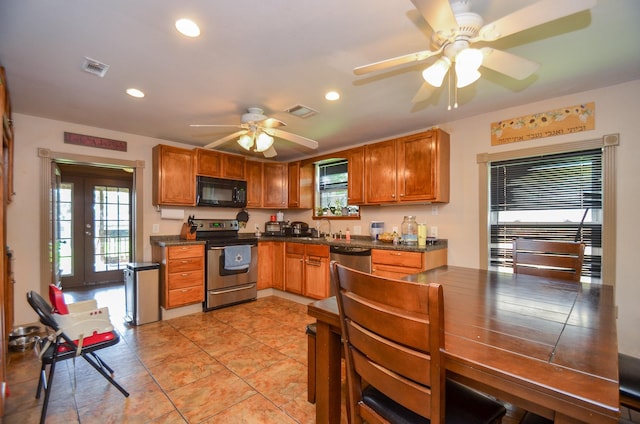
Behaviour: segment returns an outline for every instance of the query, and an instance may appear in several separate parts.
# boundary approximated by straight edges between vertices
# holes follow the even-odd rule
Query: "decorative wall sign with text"
[[[498,145],[579,132],[595,129],[595,102],[588,103],[530,115],[497,122],[491,124],[491,145]]]
[[[72,133],[64,132],[64,143],[105,149],[114,150],[125,152],[127,151],[127,142],[98,137],[91,136]]]

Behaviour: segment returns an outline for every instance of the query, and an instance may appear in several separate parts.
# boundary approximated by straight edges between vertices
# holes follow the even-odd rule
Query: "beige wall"
[[[384,220],[387,227],[400,226],[404,215],[416,215],[418,221],[437,226],[440,238],[449,239],[449,264],[474,267],[479,266],[478,177],[477,153],[492,153],[544,145],[599,138],[607,134],[620,134],[620,145],[617,151],[617,239],[616,294],[619,311],[618,339],[620,351],[640,357],[640,340],[637,336],[640,312],[636,302],[640,297],[640,285],[632,268],[635,259],[633,246],[640,235],[633,218],[640,209],[640,144],[637,140],[640,128],[635,99],[640,97],[640,80],[629,83],[492,112],[459,121],[454,120],[456,111],[451,112],[452,120],[439,126],[451,134],[451,202],[436,206],[429,205],[368,207],[362,208],[362,220],[333,222],[331,228],[335,231],[361,226],[362,234],[366,234],[371,220]],[[8,244],[15,253],[16,324],[30,322],[36,319],[25,301],[25,292],[39,287],[39,272],[40,214],[40,160],[37,155],[37,148],[42,147],[58,152],[67,152],[120,159],[145,161],[143,213],[144,217],[143,236],[145,241],[144,260],[151,260],[151,250],[148,241],[153,224],[160,224],[160,234],[178,234],[182,221],[161,220],[160,215],[151,204],[151,147],[158,143],[175,144],[161,140],[15,114],[16,136],[15,171],[15,198],[8,210]],[[596,103],[596,129],[591,131],[494,147],[490,145],[489,127],[492,122],[591,101]],[[66,145],[62,142],[64,131],[128,141],[128,153]],[[237,211],[231,209],[187,208],[184,215],[193,214],[200,218],[233,218]],[[263,224],[270,212],[251,210],[249,228]],[[286,212],[286,219],[310,221],[310,212]]]

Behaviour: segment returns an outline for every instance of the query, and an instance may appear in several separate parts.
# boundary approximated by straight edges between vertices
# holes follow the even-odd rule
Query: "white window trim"
[[[602,280],[603,284],[615,286],[616,252],[616,149],[612,148],[619,145],[619,134],[604,135],[601,139],[596,139],[516,150],[496,153],[481,153],[477,155],[477,159],[479,174],[479,237],[480,269],[488,269],[489,261],[489,230],[490,226],[489,215],[489,170],[491,162],[515,159],[534,156],[572,152],[599,148],[603,148],[603,197]]]

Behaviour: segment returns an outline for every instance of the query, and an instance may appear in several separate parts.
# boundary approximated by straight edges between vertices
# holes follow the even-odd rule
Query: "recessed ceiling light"
[[[178,31],[184,35],[190,37],[198,37],[200,34],[200,29],[196,23],[189,19],[184,18],[176,21],[175,25]]]
[[[126,91],[126,93],[133,97],[140,98],[144,97],[145,95],[141,90],[134,88],[128,88]]]
[[[340,94],[336,91],[330,91],[325,94],[325,99],[331,101],[335,101],[339,99],[340,98]]]

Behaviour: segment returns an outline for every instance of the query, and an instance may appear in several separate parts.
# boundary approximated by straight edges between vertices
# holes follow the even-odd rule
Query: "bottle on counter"
[[[401,231],[403,243],[407,245],[417,245],[418,239],[418,228],[415,216],[405,216],[401,225]]]
[[[393,245],[398,245],[399,243],[399,237],[396,231],[394,231],[393,234]]]

